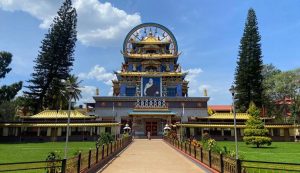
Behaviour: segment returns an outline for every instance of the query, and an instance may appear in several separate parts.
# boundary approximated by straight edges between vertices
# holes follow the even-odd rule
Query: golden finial
[[[204,90],[204,96],[207,97],[208,96],[206,87]]]
[[[96,93],[97,97],[99,94],[99,90],[100,89],[96,88]]]

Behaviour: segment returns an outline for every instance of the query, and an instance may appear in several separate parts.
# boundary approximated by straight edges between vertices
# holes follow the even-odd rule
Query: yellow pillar
[[[62,128],[58,128],[57,131],[57,136],[61,136],[62,132]]]
[[[9,128],[5,127],[3,129],[3,136],[8,136],[8,129]]]
[[[37,136],[40,136],[40,128],[38,128],[37,132]]]
[[[194,128],[190,128],[190,136],[194,136],[195,134]]]
[[[224,136],[224,128],[221,128],[221,136]]]
[[[18,129],[20,128],[16,127],[15,128],[15,136],[18,136]]]
[[[273,136],[274,136],[274,132],[272,127],[270,130],[270,135]]]
[[[280,129],[280,136],[284,136],[284,129]]]
[[[240,129],[240,135],[243,136],[244,136],[244,129]]]
[[[234,136],[234,129],[231,129],[231,136]]]
[[[51,136],[51,128],[49,126],[47,129],[47,136]]]
[[[90,128],[90,136],[94,135],[93,134],[94,127],[90,127],[89,130]]]

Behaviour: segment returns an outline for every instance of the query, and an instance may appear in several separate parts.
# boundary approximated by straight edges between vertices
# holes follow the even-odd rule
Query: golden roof
[[[67,125],[67,123],[0,123],[0,127],[66,127]],[[70,127],[103,127],[118,126],[121,124],[117,123],[70,123]]]
[[[29,119],[67,119],[68,117],[68,111],[66,110],[58,110],[60,111],[52,110],[45,110],[37,114],[30,116],[20,116],[20,118]],[[76,110],[71,110],[70,113],[70,118],[73,119],[87,119],[96,118],[92,116],[89,116],[85,115],[80,112]]]
[[[176,126],[188,127],[197,128],[234,128],[234,125],[232,124],[226,124],[210,123],[202,123],[196,124],[198,123],[194,123],[192,124],[176,124]],[[295,128],[294,125],[290,124],[268,124],[264,126],[269,129],[272,128]],[[245,125],[239,125],[241,124],[237,125],[237,128],[244,128],[247,126]],[[299,125],[296,126],[299,127]]]
[[[206,117],[202,117],[205,119],[234,119],[234,114],[232,113],[214,113],[213,115]],[[250,117],[250,115],[246,113],[236,113],[236,119],[239,120],[248,120]]]

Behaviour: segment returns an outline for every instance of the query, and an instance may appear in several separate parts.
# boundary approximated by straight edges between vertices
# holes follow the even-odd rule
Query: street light
[[[122,129],[126,132],[124,133],[128,132],[128,134],[131,129],[127,123],[126,123],[125,127]]]
[[[113,103],[113,108],[112,112],[113,110],[113,115],[115,123],[117,122],[116,117],[115,109],[114,102]],[[117,139],[117,126],[115,126],[114,130],[115,142]]]
[[[68,117],[67,124],[66,135],[66,139],[64,153],[64,159],[67,159],[67,150],[68,146],[69,134],[70,118],[71,111],[72,97],[72,93],[74,93],[76,88],[74,86],[67,82],[63,81],[61,81],[65,83],[66,87],[66,89],[69,95],[68,102]]]
[[[169,132],[171,129],[169,125],[167,123],[164,128],[165,133],[166,132]]]
[[[234,88],[233,84],[229,90],[232,95],[232,104],[234,116],[234,129],[235,143],[236,161],[238,158],[238,150],[237,135],[236,121],[236,117],[235,104],[235,94],[236,90],[235,92],[235,86]]]

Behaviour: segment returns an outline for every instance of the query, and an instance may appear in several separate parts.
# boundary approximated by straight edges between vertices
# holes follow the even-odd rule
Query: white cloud
[[[110,87],[110,90],[108,94],[106,95],[111,96],[113,95],[113,87]]]
[[[112,80],[116,79],[116,76],[112,73],[107,72],[105,68],[100,66],[101,65],[96,65],[87,73],[81,73],[77,76],[82,79],[95,79],[104,83],[107,85],[112,85],[111,79]]]
[[[74,0],[72,5],[76,8],[78,16],[78,22],[77,26],[78,34],[78,39],[82,44],[90,46],[95,46],[102,47],[119,45],[119,44],[124,38],[126,33],[132,28],[137,25],[141,23],[141,16],[137,13],[132,14],[128,14],[122,10],[112,6],[112,4],[108,2],[102,3],[97,0]],[[4,0],[0,1],[0,6],[3,10],[12,11],[22,11],[28,13],[37,19],[41,20],[40,28],[47,29],[50,25],[56,13],[63,1],[59,0],[53,1],[55,0],[21,0]]]
[[[86,103],[95,102],[93,98],[94,95],[95,97],[96,93],[96,87],[94,86],[83,86],[81,89],[82,98],[79,100],[77,104],[82,104]]]
[[[32,16],[42,21],[40,25],[41,28],[48,28],[52,22],[53,18],[56,14],[56,12],[62,2],[61,0],[58,2],[59,1],[47,0],[49,1],[43,0],[36,1],[34,0],[21,0],[23,1],[15,0],[3,0],[1,1],[0,2],[0,7],[4,10],[13,12],[14,11],[22,11],[28,13]]]
[[[199,96],[198,89],[198,88],[200,84],[199,75],[200,77],[200,74],[204,71],[200,68],[192,68],[194,69],[183,70],[183,72],[187,72],[188,74],[185,79],[188,81],[189,81],[189,96]]]

